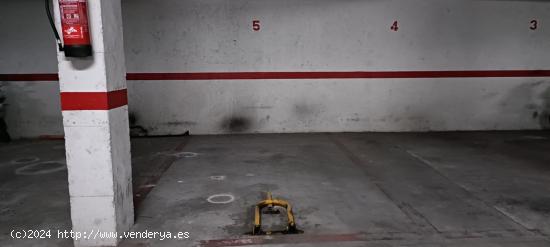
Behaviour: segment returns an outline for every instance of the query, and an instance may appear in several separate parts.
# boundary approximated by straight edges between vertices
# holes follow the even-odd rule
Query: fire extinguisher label
[[[60,0],[59,3],[61,16],[63,37],[65,45],[90,45],[89,29],[88,25],[87,8],[86,0]]]

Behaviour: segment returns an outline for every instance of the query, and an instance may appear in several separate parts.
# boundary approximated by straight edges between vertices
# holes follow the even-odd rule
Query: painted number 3
[[[538,21],[536,20],[531,20],[530,25],[531,23],[530,29],[532,30],[536,30],[538,27]]]
[[[393,31],[398,31],[399,27],[398,26],[398,21],[394,21],[391,27],[389,28]]]
[[[258,20],[253,20],[252,23],[252,27],[253,31],[260,31],[260,21]]]

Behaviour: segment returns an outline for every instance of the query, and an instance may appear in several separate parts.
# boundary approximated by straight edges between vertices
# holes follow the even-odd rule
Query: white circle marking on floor
[[[217,181],[225,180],[226,178],[226,176],[224,175],[220,175],[216,176],[210,176],[210,179],[213,180],[219,180]]]
[[[174,153],[173,155],[179,158],[193,158],[199,155],[198,153],[190,152],[182,152],[178,153]]]
[[[235,198],[234,197],[233,195],[229,194],[216,194],[208,197],[207,200],[209,203],[218,204],[225,204],[233,202]],[[228,198],[224,200],[219,200],[218,198]]]
[[[40,160],[39,158],[35,157],[24,157],[26,158],[21,158],[15,159],[10,162],[13,164],[27,164],[36,162]]]
[[[51,173],[59,171],[64,170],[67,168],[65,163],[64,162],[52,161],[46,161],[44,162],[36,163],[24,166],[19,168],[14,171],[18,175],[39,175]],[[40,166],[49,165],[53,165],[51,164],[56,165],[52,168],[35,170],[33,172],[33,169],[38,167]]]

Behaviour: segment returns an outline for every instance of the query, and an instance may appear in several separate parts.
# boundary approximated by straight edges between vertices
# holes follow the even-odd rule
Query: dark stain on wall
[[[323,108],[322,104],[318,104],[310,102],[300,102],[293,105],[293,113],[296,118],[300,124],[306,127],[310,127],[314,122],[319,121],[319,117],[323,112]]]
[[[548,80],[537,80],[535,81],[527,81],[509,91],[505,99],[500,104],[500,106],[505,113],[513,112],[514,114],[527,112],[523,116],[531,118],[534,123],[538,124],[541,129],[550,129],[550,85]]]
[[[296,104],[294,107],[294,111],[298,116],[305,117],[312,115],[318,112],[318,109],[313,105],[301,103],[302,104]]]
[[[197,125],[197,122],[191,121],[172,121],[170,122],[166,122],[166,125],[173,126],[193,126]]]
[[[538,114],[539,116],[539,122],[542,129],[550,129],[550,87],[549,87],[542,93],[541,97],[543,102],[542,105],[542,110],[540,114]]]
[[[0,118],[0,142],[10,142],[11,140],[11,138],[7,131],[7,125],[4,119]]]
[[[138,116],[134,113],[136,112],[130,112],[129,115],[129,120],[130,136],[146,136],[148,135],[148,131],[143,127],[138,124]]]
[[[236,115],[232,115],[234,116],[226,117],[221,123],[220,128],[226,132],[243,132],[249,130],[252,126],[251,120],[249,118],[242,116]]]
[[[6,97],[4,93],[4,86],[3,82],[0,81],[0,142],[7,142],[11,141],[11,139],[7,131],[7,125],[4,119],[5,114],[6,102],[5,104],[6,98]]]
[[[137,118],[135,114],[136,113],[130,112],[128,118],[129,118],[129,122],[130,126],[131,126],[135,125],[137,121]]]
[[[287,157],[284,154],[280,153],[275,153],[277,154],[273,154],[269,156],[270,163],[271,162],[276,163],[280,163]]]

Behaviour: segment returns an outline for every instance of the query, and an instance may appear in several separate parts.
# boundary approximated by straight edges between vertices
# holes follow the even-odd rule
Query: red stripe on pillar
[[[80,110],[108,110],[120,107],[128,104],[127,95],[127,89],[120,90],[108,92],[61,92],[61,107],[63,111]]]

